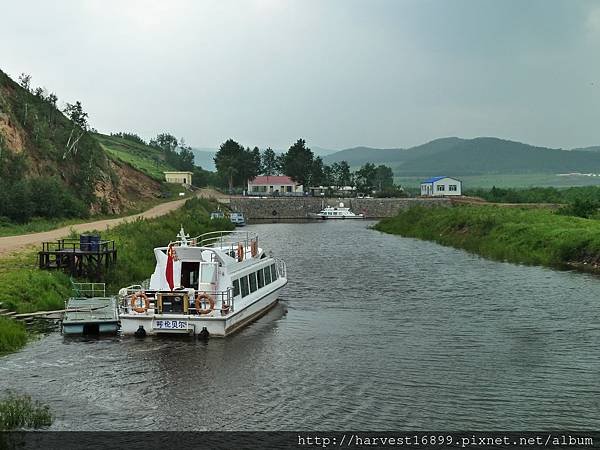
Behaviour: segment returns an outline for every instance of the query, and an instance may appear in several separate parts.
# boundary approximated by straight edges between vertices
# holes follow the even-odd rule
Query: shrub
[[[4,399],[0,400],[0,431],[5,431],[21,429],[26,429],[46,427],[51,425],[53,419],[48,405],[43,405],[38,401],[33,401],[28,395],[19,395],[9,392]]]
[[[26,343],[28,339],[27,333],[24,326],[20,323],[8,318],[0,317],[0,355],[15,351],[23,347]]]

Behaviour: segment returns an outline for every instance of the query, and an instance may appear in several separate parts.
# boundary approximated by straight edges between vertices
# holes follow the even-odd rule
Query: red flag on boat
[[[173,268],[174,256],[174,251],[171,244],[170,244],[167,251],[167,257],[166,270],[165,274],[167,282],[172,291],[174,287],[174,272]]]

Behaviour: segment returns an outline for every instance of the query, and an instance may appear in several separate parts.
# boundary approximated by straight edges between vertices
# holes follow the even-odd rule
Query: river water
[[[204,343],[190,339],[150,338],[141,341],[134,338],[72,339],[52,332],[18,353],[0,358],[0,387],[24,392],[50,405],[56,416],[52,429],[87,430],[203,430],[360,429],[365,430],[552,429],[600,429],[600,279],[591,275],[489,261],[456,249],[372,231],[366,221],[325,222],[302,224],[262,224],[247,227],[260,233],[262,245],[287,260],[289,279],[279,307],[233,336]]]

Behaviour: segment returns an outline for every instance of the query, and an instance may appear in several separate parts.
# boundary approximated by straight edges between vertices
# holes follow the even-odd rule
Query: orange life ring
[[[238,258],[238,262],[239,262],[243,261],[244,257],[244,247],[242,243],[238,243],[237,252]]]
[[[214,300],[209,294],[205,293],[200,293],[196,295],[195,300],[195,305],[196,313],[201,315],[210,313],[215,307],[215,302]],[[209,304],[209,308],[203,309],[200,308],[202,299],[206,299],[207,300]]]
[[[252,257],[256,257],[258,253],[258,241],[256,240],[252,240],[251,243],[251,255]]]
[[[130,299],[131,306],[135,312],[140,313],[145,313],[149,308],[149,301],[148,297],[144,292],[140,291],[131,296],[131,301]],[[137,299],[139,298],[143,299],[144,303],[144,306],[138,306],[137,303]]]

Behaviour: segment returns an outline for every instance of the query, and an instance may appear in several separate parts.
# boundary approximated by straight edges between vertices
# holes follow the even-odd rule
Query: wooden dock
[[[100,240],[99,239],[92,242],[73,239],[63,239],[53,242],[44,242],[42,250],[38,252],[39,269],[48,270],[56,269],[65,271],[73,277],[83,277],[94,280],[99,280],[107,270],[117,262],[117,252],[114,241]]]

